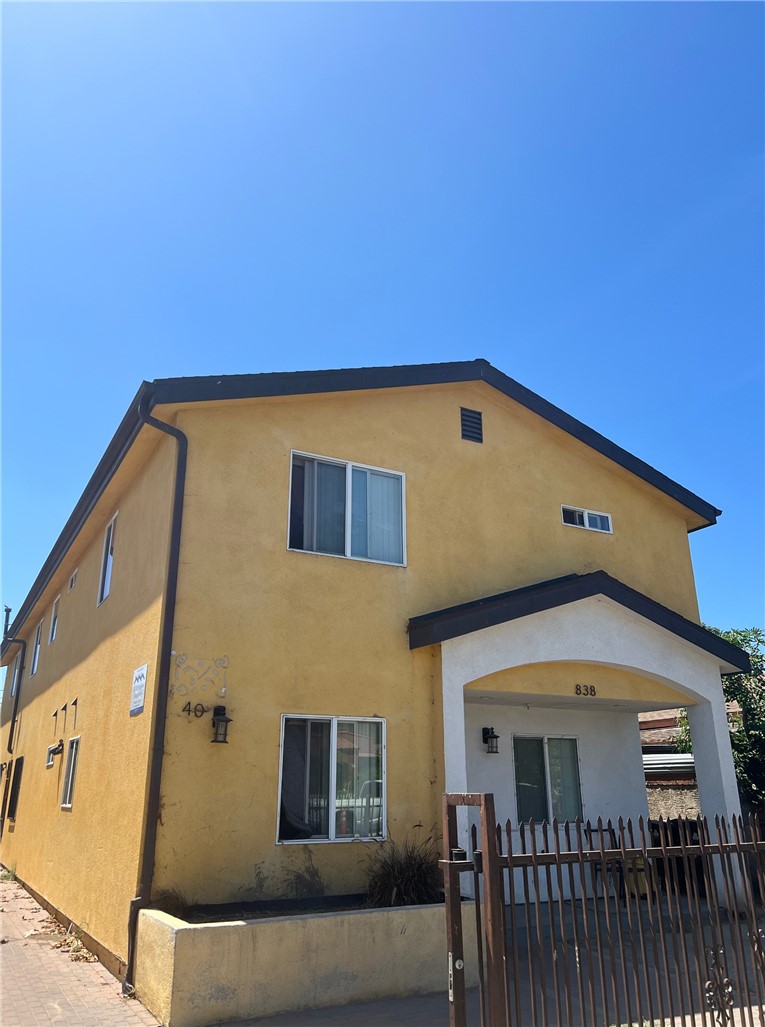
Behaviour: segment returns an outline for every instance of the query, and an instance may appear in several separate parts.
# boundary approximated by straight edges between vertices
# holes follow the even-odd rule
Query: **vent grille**
[[[482,412],[464,408],[461,408],[461,435],[462,439],[479,443],[483,443]]]

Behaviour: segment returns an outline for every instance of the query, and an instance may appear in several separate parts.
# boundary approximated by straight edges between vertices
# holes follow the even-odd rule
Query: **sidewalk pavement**
[[[64,1027],[157,1027],[158,1021],[136,1000],[122,998],[120,984],[99,962],[74,962],[66,949],[53,947],[65,937],[60,925],[43,910],[21,886],[14,882],[0,882],[0,967],[2,974],[0,985],[0,1023],[5,1027],[47,1027],[55,1024]]]

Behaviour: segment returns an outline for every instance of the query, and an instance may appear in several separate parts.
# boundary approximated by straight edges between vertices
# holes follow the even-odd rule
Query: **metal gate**
[[[450,1025],[457,1027],[479,1022],[484,1027],[651,1027],[656,1025],[765,1027],[765,836],[754,820],[693,820],[590,823],[496,824],[493,794],[471,793],[444,796],[444,872],[447,924]],[[478,984],[477,994],[466,996],[462,917],[476,917]],[[458,848],[458,807],[473,807],[479,821],[470,828],[472,852]],[[467,888],[461,888],[462,874],[469,875]],[[472,902],[463,898],[462,891],[472,892]]]

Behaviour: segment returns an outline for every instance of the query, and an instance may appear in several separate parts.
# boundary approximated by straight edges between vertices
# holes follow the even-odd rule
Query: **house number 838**
[[[580,684],[575,684],[575,695],[589,696],[593,697],[597,695],[595,685]]]

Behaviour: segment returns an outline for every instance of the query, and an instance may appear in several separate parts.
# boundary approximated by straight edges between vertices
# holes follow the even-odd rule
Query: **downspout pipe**
[[[27,647],[27,642],[22,638],[9,638],[5,637],[3,643],[7,646],[14,644],[20,645],[20,659],[12,712],[7,748],[8,754],[13,754],[13,747],[14,737],[17,720],[20,696],[25,666]],[[11,664],[8,671],[13,675],[13,668]]]
[[[136,895],[130,904],[128,927],[128,950],[123,993],[132,995],[134,988],[136,937],[139,911],[150,901],[154,870],[167,711],[179,564],[188,446],[187,436],[178,428],[151,416],[149,412],[153,404],[153,395],[141,396],[138,407],[138,414],[142,423],[151,426],[175,439],[177,444],[177,453],[165,598],[161,628],[157,686],[153,708],[152,742],[149,759],[149,780]]]

